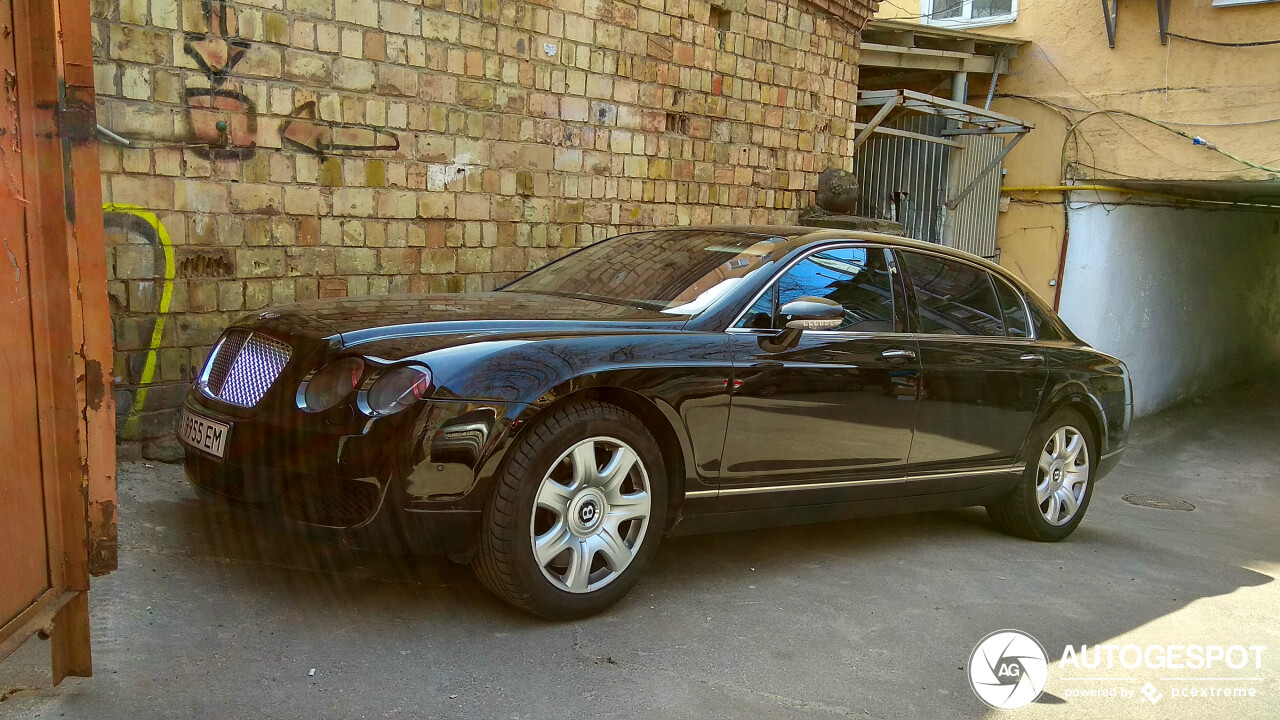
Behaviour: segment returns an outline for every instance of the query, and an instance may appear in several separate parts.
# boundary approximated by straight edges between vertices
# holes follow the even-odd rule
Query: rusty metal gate
[[[114,452],[113,414],[109,380],[111,350],[97,153],[94,137],[94,86],[89,8],[85,0],[0,0],[0,252],[0,326],[6,330],[0,349],[0,660],[37,632],[50,638],[54,683],[69,675],[90,675],[87,592],[90,572],[111,570],[115,565]]]

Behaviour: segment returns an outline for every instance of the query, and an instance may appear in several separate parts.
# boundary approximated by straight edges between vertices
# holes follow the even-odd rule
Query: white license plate
[[[226,442],[230,429],[230,425],[205,418],[189,411],[184,407],[181,412],[178,430],[179,439],[186,444],[219,458],[223,457]]]

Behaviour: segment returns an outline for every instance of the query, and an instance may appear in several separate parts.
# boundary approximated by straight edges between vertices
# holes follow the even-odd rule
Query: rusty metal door
[[[0,549],[0,578],[4,578],[5,589],[0,595],[0,626],[6,625],[50,589],[38,423],[37,401],[35,389],[35,341],[32,325],[23,167],[16,156],[19,125],[16,82],[3,82],[0,101],[0,240],[3,244],[0,268],[0,327],[5,328],[4,352],[0,356],[0,424],[9,430],[0,434],[0,456],[4,462],[0,474]],[[0,79],[17,78],[16,52],[12,33],[0,33]],[[0,25],[13,27],[12,0],[0,0]]]

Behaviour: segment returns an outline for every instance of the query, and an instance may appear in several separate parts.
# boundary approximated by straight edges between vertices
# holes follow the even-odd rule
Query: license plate
[[[191,412],[184,407],[181,411],[178,432],[179,439],[186,444],[219,458],[223,457],[226,442],[230,429],[230,425],[203,417]]]

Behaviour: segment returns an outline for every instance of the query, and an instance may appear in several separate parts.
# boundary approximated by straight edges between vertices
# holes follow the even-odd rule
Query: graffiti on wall
[[[133,394],[132,402],[124,418],[124,424],[119,433],[125,437],[137,436],[141,413],[145,408],[149,388],[155,380],[157,364],[157,354],[163,338],[166,319],[170,310],[175,273],[175,263],[173,246],[168,232],[155,213],[137,206],[108,203],[103,206],[106,227],[117,226],[134,229],[155,247],[163,268],[162,286],[156,314],[145,359],[138,378],[138,389]]]
[[[188,87],[183,95],[194,140],[211,155],[249,157],[260,147],[286,147],[322,155],[333,153],[394,151],[400,148],[399,135],[381,128],[322,120],[316,101],[307,99],[295,106],[287,117],[273,122],[261,122],[260,110],[243,89],[234,71],[251,49],[253,43],[241,37],[236,11],[223,0],[203,0],[204,32],[187,33],[183,49],[208,79],[208,87]]]

